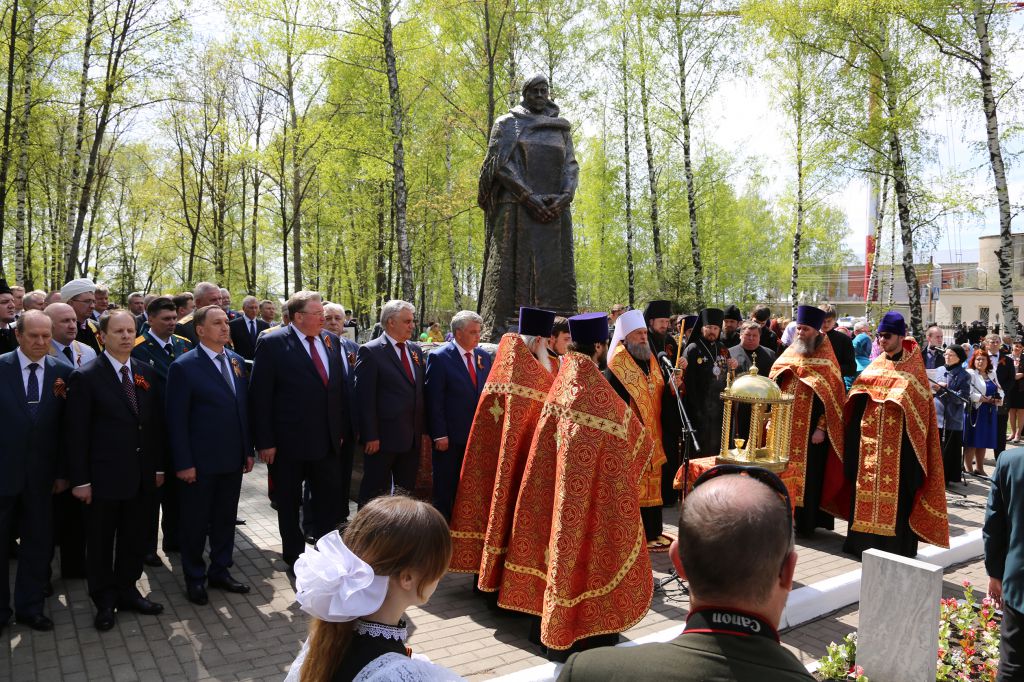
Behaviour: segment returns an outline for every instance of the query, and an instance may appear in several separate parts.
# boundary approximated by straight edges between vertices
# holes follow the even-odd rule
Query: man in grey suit
[[[355,388],[359,406],[360,437],[364,450],[364,471],[359,497],[360,506],[377,496],[389,493],[393,482],[394,488],[410,491],[414,488],[424,430],[424,394],[425,360],[421,349],[410,341],[415,330],[414,306],[403,300],[391,300],[382,307],[380,319],[383,334],[359,348],[355,370]]]
[[[755,322],[749,321],[743,323],[740,328],[738,344],[729,348],[730,356],[737,361],[736,375],[739,376],[748,372],[752,366],[757,366],[759,376],[767,377],[770,370],[776,359],[776,353],[772,350],[759,344],[761,327]]]
[[[73,369],[78,369],[95,359],[97,354],[91,347],[76,340],[78,328],[76,313],[69,304],[59,303],[52,303],[46,307],[45,312],[52,322],[53,326],[50,355]]]

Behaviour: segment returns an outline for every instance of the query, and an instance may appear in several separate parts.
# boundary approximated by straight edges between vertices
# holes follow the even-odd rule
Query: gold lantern
[[[729,382],[725,391],[720,394],[724,404],[722,428],[721,450],[715,461],[719,464],[727,463],[749,466],[759,466],[780,474],[787,467],[789,456],[788,450],[792,424],[792,413],[795,396],[784,393],[774,381],[759,375],[756,367],[752,367],[749,372]],[[745,439],[732,437],[732,424],[739,417],[738,410],[740,404],[750,405],[749,437]]]

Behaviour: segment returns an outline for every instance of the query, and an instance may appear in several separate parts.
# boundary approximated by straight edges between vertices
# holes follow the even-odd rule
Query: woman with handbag
[[[964,454],[964,472],[986,477],[984,466],[985,450],[996,448],[998,423],[997,410],[1003,399],[1003,391],[997,379],[987,351],[983,347],[976,350],[971,358],[967,372],[971,379],[970,393],[972,405],[965,413],[963,434]]]

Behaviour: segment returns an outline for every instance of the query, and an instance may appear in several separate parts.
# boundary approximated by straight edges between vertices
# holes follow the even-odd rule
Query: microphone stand
[[[689,464],[691,457],[691,443],[693,448],[692,452],[700,453],[700,446],[696,438],[694,429],[673,378],[676,369],[670,365],[670,361],[664,355],[665,362],[658,363],[666,373],[669,386],[671,386],[676,402],[681,424],[682,458],[681,462],[683,471],[683,475],[680,505],[684,504],[687,493],[689,474]],[[655,589],[662,589],[666,585],[674,581],[678,582],[684,595],[690,595],[689,590],[675,571],[671,568],[669,577],[655,580]]]

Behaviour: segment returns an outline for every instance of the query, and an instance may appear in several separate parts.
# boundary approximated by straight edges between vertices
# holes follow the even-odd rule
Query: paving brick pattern
[[[211,590],[209,606],[193,606],[185,597],[178,554],[164,555],[164,568],[146,568],[141,591],[166,607],[158,618],[120,612],[114,630],[100,634],[92,626],[94,612],[83,580],[54,579],[55,594],[47,603],[47,612],[55,622],[55,631],[41,634],[15,623],[4,631],[0,653],[0,680],[127,681],[138,680],[281,680],[304,640],[309,620],[294,604],[294,590],[282,560],[275,516],[266,499],[266,467],[260,464],[244,480],[239,514],[248,521],[237,530],[234,576],[252,586],[250,595],[237,595]],[[472,593],[472,576],[452,573],[443,579],[429,604],[409,611],[410,647],[471,680],[483,680],[547,662],[529,641],[530,619],[490,610],[483,599]],[[799,543],[798,587],[857,568],[858,562],[840,552],[846,525],[839,521],[835,532],[820,532],[814,540]],[[786,633],[785,640],[808,660],[821,656],[827,643],[853,629],[857,612],[849,609]],[[656,592],[648,616],[622,636],[636,639],[682,622],[689,604],[676,585]],[[965,505],[949,507],[953,535],[980,527],[986,487],[972,479]],[[665,553],[651,555],[656,578],[667,577],[671,562]],[[664,509],[666,532],[675,535],[677,510]]]

